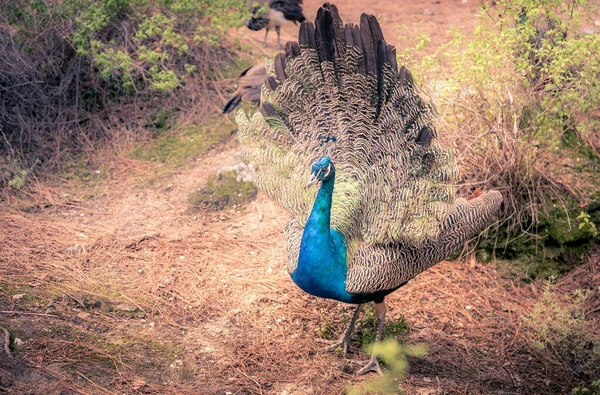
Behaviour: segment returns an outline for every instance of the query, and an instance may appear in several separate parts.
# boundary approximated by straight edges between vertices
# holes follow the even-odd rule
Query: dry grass
[[[362,379],[352,375],[357,366],[338,355],[319,354],[318,328],[327,323],[340,332],[350,311],[341,304],[309,297],[294,286],[284,269],[284,211],[262,196],[246,206],[215,213],[191,213],[185,209],[187,192],[203,182],[198,174],[208,174],[213,167],[227,163],[236,145],[218,149],[190,169],[147,187],[140,183],[132,190],[109,190],[97,200],[84,203],[63,202],[34,213],[7,211],[0,213],[0,238],[1,309],[15,314],[2,313],[5,327],[26,343],[13,348],[18,359],[28,361],[33,370],[46,377],[45,388],[59,388],[79,393],[136,393],[211,394],[228,392],[243,394],[338,394]],[[543,284],[521,285],[500,277],[492,265],[445,262],[426,272],[387,299],[391,319],[404,315],[411,331],[402,341],[428,344],[430,354],[422,359],[413,359],[405,387],[409,393],[553,393],[565,391],[579,383],[577,376],[551,353],[535,349],[527,337],[522,317],[529,313],[542,293]],[[558,295],[568,295],[575,288],[596,289],[589,298],[589,320],[599,320],[597,262],[593,262],[564,278],[555,288]],[[32,381],[32,373],[26,369],[11,371],[4,363],[1,368],[23,387]],[[115,307],[122,302],[138,308],[138,313],[121,312]],[[21,292],[27,296],[16,300],[12,296]]]
[[[0,321],[11,333],[14,362],[0,357],[0,392],[87,394],[338,394],[364,379],[354,376],[357,366],[339,355],[320,354],[319,333],[328,326],[338,335],[350,313],[349,306],[308,296],[293,284],[284,268],[284,227],[288,214],[263,196],[245,206],[214,213],[189,211],[187,196],[201,186],[216,167],[231,164],[238,145],[231,141],[172,174],[155,177],[162,165],[122,158],[110,168],[110,178],[95,186],[67,185],[50,188],[41,184],[30,195],[28,209],[14,210],[7,205],[0,212]],[[410,330],[400,341],[428,345],[428,356],[411,360],[410,370],[402,385],[409,394],[533,394],[566,393],[583,380],[551,350],[538,350],[532,342],[524,319],[543,295],[544,283],[524,285],[499,275],[493,264],[442,262],[387,298],[389,318],[405,317]],[[589,333],[599,337],[600,303],[599,251],[594,251],[588,264],[568,274],[552,288],[560,302],[578,288],[592,290],[585,302]],[[386,29],[401,21],[395,20],[402,12],[387,15]],[[386,3],[375,1],[367,11],[378,13]],[[316,2],[306,0],[306,9],[316,9]],[[411,17],[429,18],[411,9]],[[350,356],[362,360],[364,354]],[[348,8],[357,12],[362,6]]]

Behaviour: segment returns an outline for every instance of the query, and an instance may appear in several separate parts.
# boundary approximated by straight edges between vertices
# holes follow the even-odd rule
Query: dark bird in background
[[[256,31],[266,28],[265,37],[263,43],[266,48],[267,44],[267,37],[270,29],[275,28],[277,35],[278,48],[281,48],[280,39],[280,32],[281,26],[290,21],[295,23],[306,21],[301,8],[302,0],[248,0],[248,5],[252,15],[246,23],[247,27],[251,30]]]
[[[381,339],[386,310],[384,298],[419,274],[447,257],[484,229],[500,208],[502,197],[498,191],[477,192],[467,199],[455,196],[459,175],[456,157],[435,143],[436,132],[431,108],[418,95],[411,73],[404,67],[398,68],[395,48],[385,42],[379,23],[374,16],[362,14],[359,25],[343,24],[334,5],[326,3],[319,9],[314,25],[309,22],[301,23],[298,42],[288,42],[284,51],[268,64],[263,99],[257,113],[252,116],[238,115],[239,138],[248,148],[241,157],[254,168],[254,183],[291,213],[286,228],[287,267],[293,281],[308,294],[357,305],[348,327],[331,350],[341,347],[346,355],[354,325],[363,303],[374,302],[378,323],[376,342]],[[357,374],[381,370],[374,355]]]
[[[243,100],[256,102],[260,101],[261,88],[265,81],[266,75],[265,64],[258,64],[248,68],[240,73],[238,80],[238,86],[236,90],[223,108],[223,114],[229,113],[235,109]]]

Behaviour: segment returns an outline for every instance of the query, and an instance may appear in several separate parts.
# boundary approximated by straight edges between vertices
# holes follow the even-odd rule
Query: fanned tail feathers
[[[452,152],[442,150],[435,142],[436,132],[431,109],[416,93],[411,73],[405,67],[397,68],[395,48],[385,42],[381,29],[375,17],[363,13],[359,26],[342,23],[335,6],[327,3],[318,12],[315,23],[303,22],[300,28],[299,41],[286,44],[286,51],[267,64],[268,81],[263,89],[260,109],[249,118],[240,110],[237,117],[241,141],[251,147],[244,154],[245,161],[254,162],[256,169],[255,181],[258,187],[289,210],[292,216],[288,231],[288,246],[300,241],[296,235],[304,225],[316,193],[315,189],[305,190],[310,165],[317,157],[328,154],[336,165],[336,181],[333,201],[331,226],[343,234],[348,244],[348,255],[356,254],[363,246],[398,245],[425,246],[439,241],[451,226],[462,229],[450,245],[461,243],[478,232],[500,205],[501,197],[497,192],[485,194],[470,201],[455,198],[454,186],[458,179],[458,169]],[[462,220],[470,223],[462,228]],[[474,221],[470,217],[474,215],[480,218]],[[440,254],[448,254],[445,247]]]

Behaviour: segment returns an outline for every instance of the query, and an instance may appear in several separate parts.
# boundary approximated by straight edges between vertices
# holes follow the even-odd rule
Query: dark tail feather
[[[223,108],[222,114],[226,114],[231,112],[232,111],[241,103],[242,99],[242,95],[240,94],[236,94],[227,102]]]

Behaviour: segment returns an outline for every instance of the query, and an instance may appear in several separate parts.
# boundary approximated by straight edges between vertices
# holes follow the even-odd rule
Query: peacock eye
[[[323,168],[319,171],[322,173],[325,173],[325,168]]]

